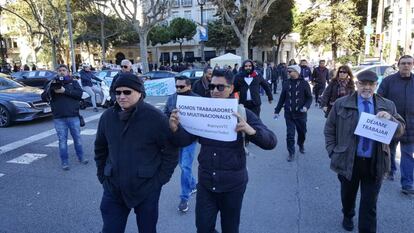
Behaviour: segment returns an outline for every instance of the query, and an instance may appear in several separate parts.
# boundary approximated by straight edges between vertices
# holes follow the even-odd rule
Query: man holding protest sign
[[[234,130],[238,132],[235,141],[221,141],[193,135],[187,132],[180,123],[179,115],[177,110],[173,111],[170,117],[170,127],[182,145],[188,145],[198,140],[201,145],[200,152],[198,158],[199,164],[198,173],[199,182],[197,186],[196,213],[196,225],[198,233],[211,233],[215,231],[216,219],[219,211],[221,214],[221,224],[222,232],[227,233],[235,233],[239,232],[240,217],[242,202],[248,179],[246,164],[246,153],[244,149],[244,136],[252,142],[263,149],[270,150],[276,146],[277,139],[273,132],[267,128],[255,114],[246,108],[246,119],[238,113],[232,112],[238,121]],[[230,98],[233,91],[233,78],[232,73],[224,70],[215,70],[209,87],[212,98],[225,99]],[[216,116],[224,116],[221,118],[226,118],[228,109],[222,109]],[[215,107],[211,105],[211,110]]]
[[[406,129],[405,133],[402,137],[395,140],[390,144],[391,154],[391,170],[388,175],[388,179],[393,180],[396,169],[395,155],[398,142],[400,142],[401,162],[400,162],[402,193],[414,195],[414,117],[414,76],[411,72],[414,66],[414,62],[413,57],[409,55],[405,55],[400,58],[398,64],[399,72],[385,78],[378,89],[378,94],[393,101],[395,103],[398,113],[403,117],[406,122]]]
[[[405,123],[401,116],[396,112],[396,108],[393,102],[374,94],[377,84],[378,77],[373,71],[364,71],[357,76],[358,80],[357,85],[357,93],[338,99],[335,103],[329,115],[324,129],[326,148],[331,159],[331,169],[338,174],[338,178],[341,184],[341,194],[343,218],[342,225],[345,230],[352,231],[354,227],[353,218],[355,214],[355,203],[359,186],[361,186],[361,200],[360,202],[358,228],[360,233],[369,233],[376,232],[376,208],[378,196],[384,175],[390,170],[390,152],[388,144],[378,142],[368,138],[376,132],[370,132],[377,126],[385,126],[379,121],[388,120],[384,122],[394,122],[398,124],[396,132],[388,132],[396,137],[403,135]],[[371,125],[363,127],[367,129],[365,137],[355,135],[354,131],[357,127],[362,113],[375,114],[377,120],[372,120],[364,122]]]
[[[195,152],[196,146],[196,142],[194,142],[186,147],[180,148],[179,155],[179,164],[181,171],[181,194],[180,196],[181,200],[179,205],[178,210],[184,213],[188,211],[188,202],[191,194],[197,192],[196,185],[196,181],[193,175],[192,168]],[[170,96],[167,101],[166,105],[164,109],[164,112],[169,118],[172,112],[175,108],[176,110],[177,98],[178,95],[191,96],[199,96],[192,92],[191,85],[191,81],[188,77],[184,76],[177,76],[176,79],[176,93]]]

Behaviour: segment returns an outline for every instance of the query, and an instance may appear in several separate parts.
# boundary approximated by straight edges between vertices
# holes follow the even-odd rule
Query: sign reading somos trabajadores
[[[374,115],[368,113],[362,112],[358,124],[355,130],[354,134],[367,138],[383,143],[388,144],[390,143],[398,126],[398,124],[392,121],[387,120],[379,118]]]
[[[187,132],[202,137],[220,141],[235,141],[237,138],[237,133],[235,130],[237,122],[237,117],[232,114],[238,111],[238,103],[237,99],[228,99],[208,98],[177,95],[177,104],[176,106],[179,111],[179,115],[180,123]]]

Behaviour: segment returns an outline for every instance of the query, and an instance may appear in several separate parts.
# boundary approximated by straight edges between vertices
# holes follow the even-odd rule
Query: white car
[[[390,65],[386,65],[382,64],[383,65],[375,65],[359,66],[353,67],[352,70],[354,76],[356,81],[356,79],[357,75],[362,72],[367,70],[372,71],[376,73],[378,77],[378,87],[384,78],[392,74],[397,72],[397,71],[393,69]]]

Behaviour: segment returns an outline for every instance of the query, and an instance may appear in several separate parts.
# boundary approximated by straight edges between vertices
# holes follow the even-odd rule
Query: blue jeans
[[[196,142],[195,142],[190,145],[186,147],[180,148],[179,167],[180,165],[181,171],[181,193],[180,197],[182,201],[183,200],[187,201],[190,197],[191,191],[196,188],[196,182],[192,172],[192,166],[195,155]]]
[[[414,163],[414,143],[404,143],[400,142],[401,154],[401,160],[400,164],[401,174],[401,184],[403,189],[412,189],[414,188],[413,183]]]
[[[75,116],[77,117],[58,118],[54,120],[55,127],[59,141],[59,152],[62,164],[63,165],[68,165],[68,150],[67,145],[68,133],[69,129],[74,142],[75,151],[80,162],[84,155],[81,142],[80,131],[80,124],[79,117]]]

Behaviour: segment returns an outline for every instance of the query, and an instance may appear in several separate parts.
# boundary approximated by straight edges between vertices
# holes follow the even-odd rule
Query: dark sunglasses
[[[340,70],[339,73],[349,73],[346,71]]]
[[[229,87],[229,85],[219,84],[217,85],[213,84],[209,84],[208,86],[210,91],[214,91],[217,87],[217,90],[221,92],[222,91],[224,91],[226,87]]]
[[[120,96],[121,94],[128,95],[129,95],[133,92],[130,90],[124,90],[122,91],[115,91],[116,95]]]
[[[182,89],[186,87],[185,85],[176,85],[176,89]]]
[[[127,69],[125,68],[127,68],[129,67],[125,65],[123,66],[120,67]]]

